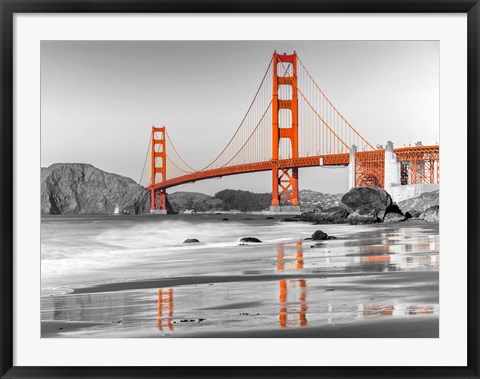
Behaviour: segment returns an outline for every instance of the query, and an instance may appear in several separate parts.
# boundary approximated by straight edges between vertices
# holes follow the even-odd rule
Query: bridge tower
[[[290,55],[284,54],[280,55],[275,51],[273,55],[273,78],[272,101],[272,200],[270,210],[273,212],[291,212],[296,213],[300,211],[298,196],[298,167],[279,167],[278,162],[280,158],[292,160],[298,158],[298,99],[297,76],[297,56],[296,52]],[[279,147],[282,139],[288,139],[290,142],[290,151],[288,157],[279,157]],[[280,86],[286,86],[290,87],[290,91],[285,91],[291,95],[289,99],[280,98],[279,93]],[[290,121],[287,126],[285,120],[281,119],[282,110],[286,110],[290,112],[290,117],[284,117]],[[285,206],[286,201],[290,205]]]
[[[151,138],[151,184],[151,206],[150,213],[167,214],[166,201],[166,190],[162,188],[154,189],[155,183],[160,183],[166,180],[166,131],[165,127],[152,127]],[[159,181],[157,181],[158,176],[160,176]]]

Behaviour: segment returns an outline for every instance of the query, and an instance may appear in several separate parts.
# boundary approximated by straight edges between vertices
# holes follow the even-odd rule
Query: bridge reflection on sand
[[[309,278],[310,268],[308,257],[315,259],[316,251],[310,248],[315,244],[297,241],[293,243],[277,243],[275,262],[275,272],[284,278],[277,281],[277,289],[271,286],[276,282],[252,280],[246,283],[214,283],[204,286],[197,286],[194,290],[178,287],[176,291],[182,294],[177,304],[181,311],[173,318],[173,288],[158,289],[157,324],[159,332],[173,331],[175,326],[175,333],[201,333],[208,329],[219,331],[228,325],[234,330],[272,328],[274,317],[278,320],[277,327],[283,329],[332,324],[362,319],[366,320],[387,317],[403,317],[411,315],[438,315],[438,304],[407,304],[396,299],[390,302],[374,302],[383,298],[379,293],[383,291],[381,284],[370,296],[368,303],[359,301],[352,303],[344,302],[349,295],[346,296],[333,278],[322,281],[317,278]],[[364,270],[382,271],[395,264],[391,247],[385,245],[371,248],[363,247],[360,251],[364,254],[356,260]],[[192,296],[198,296],[200,292],[203,299],[210,299],[209,294],[216,297],[212,306],[184,312],[186,303],[196,303]],[[421,255],[407,258],[404,263],[408,266],[415,264],[431,264],[431,259],[427,256]],[[408,250],[415,252],[437,246],[434,243],[425,243],[415,247],[409,246]],[[252,294],[268,294],[272,294],[272,299],[258,299]],[[240,297],[246,293],[255,301],[248,302],[246,298]],[[248,291],[239,291],[240,287],[249,287]],[[307,296],[312,291],[311,306]],[[273,308],[277,303],[277,315]],[[300,277],[304,272],[306,277]],[[310,282],[313,288],[309,289]],[[225,302],[229,304],[218,305]]]
[[[169,330],[173,331],[173,312],[174,308],[173,301],[173,288],[169,288],[167,289],[159,289],[157,296],[157,328],[162,332],[166,326]]]
[[[306,326],[308,322],[306,317],[306,313],[308,308],[306,299],[307,291],[307,281],[304,279],[284,279],[279,281],[280,294],[279,295],[280,304],[279,325],[283,328],[294,325]],[[294,270],[303,270],[303,242],[297,241],[294,245],[293,253],[285,249],[285,245],[282,243],[277,244],[277,271],[282,272],[287,269],[289,269],[289,262]],[[297,322],[288,320],[289,315],[297,315]],[[293,301],[288,299],[288,295],[292,296],[292,291],[294,296]],[[287,262],[287,267],[284,266]]]

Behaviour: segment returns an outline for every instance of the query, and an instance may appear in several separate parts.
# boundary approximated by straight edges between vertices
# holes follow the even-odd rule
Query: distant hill
[[[268,210],[271,203],[271,193],[255,193],[248,191],[227,189],[219,192],[212,196],[197,193],[185,192],[177,192],[168,195],[169,200],[175,210],[179,212],[183,212],[187,210],[192,210],[197,212],[214,211],[231,211],[235,210],[245,212]],[[342,194],[326,194],[309,190],[299,190],[299,198],[301,205],[303,211],[313,211],[316,209],[329,209],[339,206]]]
[[[233,210],[237,210],[242,212],[261,211],[269,208],[271,201],[271,194],[267,193],[255,193],[248,191],[226,189],[215,194],[215,198],[220,199],[222,203],[222,210],[228,211]]]
[[[301,205],[302,211],[306,212],[309,211],[314,211],[315,209],[322,210],[338,207],[342,198],[343,194],[328,194],[314,191],[310,190],[299,190],[299,200]]]
[[[191,211],[198,212],[214,211],[222,209],[222,200],[215,198],[211,196],[200,193],[192,192],[177,192],[168,194],[168,199],[173,209],[177,212]]]

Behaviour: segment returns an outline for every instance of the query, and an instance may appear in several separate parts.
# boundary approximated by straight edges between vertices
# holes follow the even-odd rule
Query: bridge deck
[[[200,171],[170,179],[160,183],[154,184],[153,189],[165,189],[179,185],[198,181],[213,178],[245,173],[268,171],[272,169],[272,161],[259,162]],[[278,169],[282,168],[328,166],[345,166],[349,164],[350,153],[342,153],[340,154],[323,155],[277,160]],[[396,155],[398,160],[413,160],[438,159],[439,149],[438,145],[430,146],[412,146],[397,148],[393,150]],[[385,150],[376,150],[372,151],[357,152],[357,154],[372,154],[381,152]],[[147,188],[152,190],[152,185]]]
[[[246,173],[268,171],[272,169],[272,161],[265,161],[263,162],[253,163],[220,168],[196,172],[171,179],[155,184],[152,189],[165,189],[179,185],[217,177]],[[277,160],[278,168],[307,167],[324,166],[344,166],[349,164],[349,153],[338,154],[322,156],[315,156]],[[149,186],[148,189],[151,190],[153,186]]]

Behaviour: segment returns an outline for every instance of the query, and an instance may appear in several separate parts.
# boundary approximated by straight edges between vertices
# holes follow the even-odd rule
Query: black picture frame
[[[197,0],[121,0],[117,1],[71,0],[45,0],[27,1],[0,0],[1,38],[1,118],[0,139],[1,143],[0,178],[1,187],[0,198],[1,221],[0,228],[1,251],[0,256],[1,279],[0,284],[0,373],[2,378],[51,377],[101,378],[112,377],[159,377],[164,378],[195,377],[293,377],[328,377],[337,378],[376,377],[435,378],[440,377],[479,378],[479,275],[480,269],[478,255],[480,251],[479,215],[480,211],[479,192],[480,152],[479,127],[479,37],[480,5],[478,0],[403,0],[399,1],[377,0],[362,1],[350,0],[302,0],[298,1],[280,0]],[[467,13],[468,31],[468,143],[467,147],[468,165],[468,328],[467,366],[463,367],[154,367],[21,367],[13,365],[13,243],[13,174],[13,16],[17,13],[79,13],[117,13],[207,13],[297,13],[326,12],[345,13],[425,13],[458,12]]]

